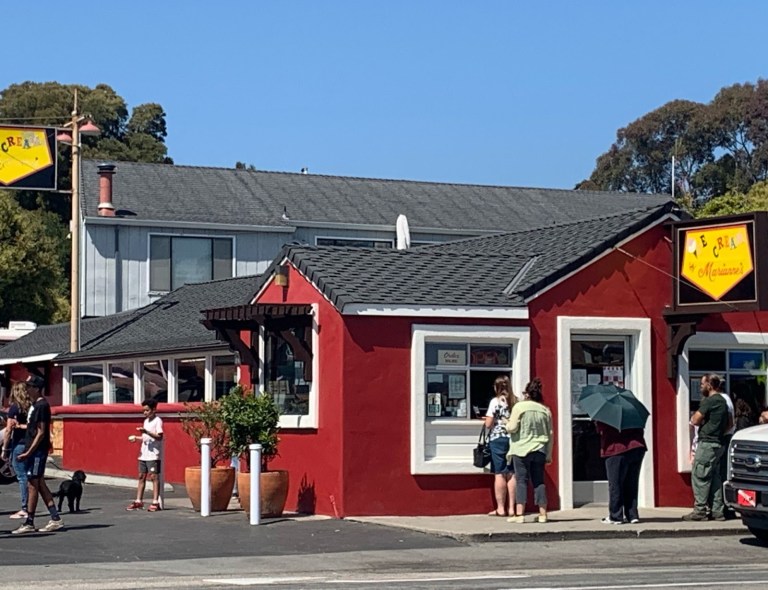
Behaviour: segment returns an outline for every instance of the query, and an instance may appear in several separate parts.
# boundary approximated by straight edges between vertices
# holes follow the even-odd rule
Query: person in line
[[[751,407],[749,403],[743,399],[740,398],[736,400],[734,412],[735,422],[735,431],[737,431],[756,425],[757,423]]]
[[[153,500],[147,511],[154,512],[161,510],[159,498],[160,491],[159,487],[160,483],[159,477],[161,472],[161,447],[163,439],[163,423],[161,418],[156,415],[157,399],[147,399],[142,402],[143,411],[145,418],[142,426],[135,429],[142,434],[129,436],[129,442],[140,440],[141,444],[138,460],[139,466],[139,473],[136,499],[127,506],[126,511],[143,510],[144,506],[143,499],[147,477],[153,482]]]
[[[25,450],[18,455],[18,459],[25,462],[28,481],[28,514],[24,523],[11,532],[15,534],[25,534],[37,532],[34,521],[38,500],[41,496],[50,514],[50,520],[45,526],[39,529],[40,532],[53,532],[64,528],[64,524],[56,508],[55,501],[44,479],[45,468],[51,444],[50,432],[51,424],[51,409],[49,403],[43,396],[45,382],[42,377],[35,375],[30,375],[26,382],[27,388],[30,398],[33,402],[28,415],[25,439]]]
[[[726,431],[723,438],[723,451],[721,454],[719,466],[720,470],[720,478],[722,483],[727,480],[728,460],[728,450],[732,437],[736,430],[735,419],[735,409],[733,401],[730,395],[724,391],[725,381],[722,380],[718,389],[717,393],[722,396],[726,402],[730,419],[729,422],[730,426]],[[731,520],[737,518],[736,512],[725,505],[723,513],[727,520]]]
[[[2,458],[6,461],[10,460],[20,488],[21,509],[17,512],[10,515],[10,519],[26,519],[28,515],[28,484],[26,464],[18,458],[25,450],[25,444],[27,420],[27,415],[31,405],[26,384],[22,382],[18,382],[13,385],[9,398],[10,405],[8,410],[6,428],[4,432]]]
[[[489,439],[489,446],[491,454],[490,470],[494,475],[494,494],[497,508],[489,515],[500,516],[515,515],[515,484],[514,467],[507,459],[507,454],[509,450],[510,437],[506,429],[506,425],[510,416],[510,410],[515,403],[516,399],[512,391],[511,384],[508,376],[503,375],[496,378],[493,384],[495,396],[490,402],[485,418],[485,426],[490,430]]]
[[[607,524],[639,523],[638,502],[638,493],[640,473],[643,459],[647,449],[643,428],[620,430],[600,422],[596,422],[596,429],[600,436],[600,454],[605,460],[607,474],[609,486],[609,515],[600,521]]]
[[[694,510],[683,516],[683,520],[688,521],[725,520],[720,459],[725,450],[724,444],[726,433],[731,427],[731,419],[725,398],[717,393],[723,380],[718,374],[710,374],[702,377],[700,385],[702,400],[698,409],[691,418],[691,425],[698,427],[698,441],[692,467],[691,476],[694,499]]]
[[[536,377],[524,387],[523,400],[514,405],[506,429],[511,435],[508,459],[513,461],[516,483],[516,513],[506,520],[513,523],[523,523],[528,490],[529,477],[534,490],[534,499],[539,510],[538,523],[547,523],[547,500],[544,473],[545,464],[551,463],[553,442],[552,417],[549,408],[542,404],[542,384],[540,378]]]

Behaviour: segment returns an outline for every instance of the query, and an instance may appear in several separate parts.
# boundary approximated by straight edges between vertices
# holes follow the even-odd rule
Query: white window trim
[[[645,430],[647,450],[641,469],[638,503],[640,507],[648,508],[655,507],[654,484],[653,417],[653,385],[651,343],[653,338],[650,318],[573,317],[559,316],[557,320],[557,346],[558,384],[557,399],[558,413],[556,437],[558,453],[558,473],[560,497],[560,509],[573,509],[572,427],[571,388],[571,339],[573,335],[588,335],[627,336],[631,338],[630,379],[632,383],[625,384],[651,412]]]
[[[691,445],[689,422],[690,422],[689,411],[690,390],[689,349],[736,349],[743,348],[768,350],[768,336],[762,333],[730,332],[697,332],[686,341],[682,354],[678,357],[677,415],[677,467],[679,473],[689,473],[691,469],[690,451]]]
[[[521,392],[530,378],[530,328],[526,327],[423,325],[412,326],[411,363],[411,421],[410,462],[411,474],[477,474],[482,472],[473,466],[470,448],[465,459],[448,461],[444,460],[425,460],[425,428],[427,418],[425,414],[426,385],[425,346],[427,342],[437,341],[476,344],[491,343],[512,345],[514,357],[512,363],[513,391]],[[451,427],[465,429],[469,437],[474,436],[473,443],[476,439],[481,424],[480,420],[449,420]],[[434,419],[434,424],[439,424],[440,419]]]
[[[146,255],[146,283],[148,296],[162,296],[174,290],[160,291],[150,289],[151,265],[151,238],[155,237],[217,239],[230,239],[232,242],[231,278],[236,278],[237,246],[237,236],[233,234],[232,235],[216,234],[197,234],[182,231],[178,233],[162,232],[150,232],[147,234]],[[209,279],[207,282],[214,279]]]
[[[79,406],[85,404],[73,404],[70,391],[71,373],[72,367],[85,365],[102,366],[103,391],[106,391],[108,400],[102,403],[114,403],[109,374],[109,365],[117,363],[133,363],[134,387],[134,404],[140,405],[144,399],[143,382],[143,362],[168,361],[168,403],[177,403],[178,397],[178,382],[176,376],[177,361],[191,359],[205,359],[206,372],[205,381],[205,401],[212,401],[214,394],[213,358],[221,356],[235,356],[237,362],[237,355],[231,351],[221,350],[219,351],[202,351],[196,354],[190,352],[182,354],[166,355],[157,355],[148,357],[132,358],[115,358],[106,360],[94,361],[83,360],[82,362],[63,365],[63,374],[62,405],[74,405]],[[239,381],[239,367],[236,372]]]
[[[317,429],[319,425],[318,413],[320,384],[320,357],[319,334],[319,323],[318,316],[320,307],[316,304],[312,304],[312,353],[313,357],[312,364],[312,384],[309,393],[308,415],[280,415],[279,425],[280,429]],[[265,377],[265,330],[260,324],[259,329],[259,373],[258,378],[260,391],[264,391]]]

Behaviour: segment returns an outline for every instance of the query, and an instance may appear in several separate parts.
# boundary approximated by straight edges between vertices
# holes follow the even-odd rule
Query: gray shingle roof
[[[89,358],[129,356],[178,351],[208,349],[224,345],[216,337],[215,332],[208,330],[200,323],[202,310],[211,307],[225,307],[250,303],[260,277],[257,275],[195,284],[185,285],[150,304],[136,310],[99,318],[84,319],[82,323],[81,350],[73,354],[69,354],[69,323],[41,327],[1,349],[0,358],[20,358],[58,352],[57,362]]]
[[[444,307],[516,307],[525,305],[525,299],[547,285],[582,266],[609,248],[672,212],[672,204],[626,214],[615,214],[594,220],[555,224],[548,227],[464,240],[403,251],[354,248],[308,247],[288,247],[264,274],[262,281],[268,281],[275,265],[286,257],[321,290],[337,309],[342,310],[348,305],[386,306],[409,305]]]
[[[528,227],[628,212],[669,202],[669,196],[438,183],[255,171],[140,163],[118,162],[113,180],[113,203],[117,209],[129,211],[132,218],[139,220],[206,222],[244,225],[289,226],[293,222],[330,222],[350,224],[379,224],[394,226],[398,214],[406,215],[412,228],[443,228],[461,230],[505,231],[518,227]],[[82,210],[85,216],[97,216],[98,190],[97,161],[83,161]],[[285,207],[290,221],[281,220]]]

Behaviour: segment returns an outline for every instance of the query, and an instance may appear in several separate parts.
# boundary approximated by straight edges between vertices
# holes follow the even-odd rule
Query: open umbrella
[[[589,416],[593,420],[613,427],[620,431],[635,428],[644,428],[650,412],[634,395],[631,391],[608,384],[598,384],[583,386],[579,399],[579,405]]]

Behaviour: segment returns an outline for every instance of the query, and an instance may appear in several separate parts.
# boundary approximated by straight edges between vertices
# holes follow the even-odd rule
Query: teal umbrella
[[[598,384],[583,386],[579,399],[579,405],[589,416],[593,420],[613,427],[620,431],[635,428],[644,428],[650,412],[634,395],[631,391],[608,384]]]

